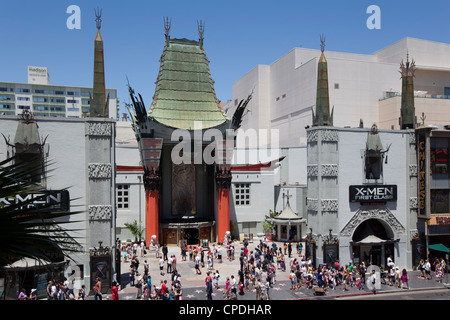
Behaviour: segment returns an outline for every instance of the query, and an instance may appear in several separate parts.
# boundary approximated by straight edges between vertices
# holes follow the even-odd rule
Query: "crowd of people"
[[[239,299],[240,295],[248,294],[253,291],[257,300],[270,300],[270,289],[276,284],[277,278],[284,280],[289,279],[290,291],[319,288],[324,292],[340,289],[345,292],[354,287],[363,291],[367,283],[374,281],[375,275],[369,274],[370,279],[366,279],[367,267],[363,261],[357,265],[350,263],[341,266],[338,260],[331,264],[324,264],[314,267],[311,260],[303,255],[301,243],[296,244],[296,255],[292,254],[294,247],[291,243],[285,243],[279,246],[274,242],[267,242],[265,238],[249,250],[248,242],[244,241],[236,253],[235,243],[230,241],[222,245],[213,244],[212,247],[183,246],[180,253],[182,262],[189,260],[193,265],[195,274],[202,275],[202,271],[206,273],[204,291],[208,300],[213,299],[213,291],[223,291],[223,299]],[[183,300],[181,276],[176,255],[168,253],[167,245],[153,247],[156,259],[159,260],[159,268],[162,279],[158,281],[152,281],[146,245],[142,243],[120,244],[122,262],[129,263],[129,285],[137,289],[136,299],[151,300]],[[88,297],[84,285],[78,290],[78,295],[74,294],[74,279],[72,275],[62,281],[49,281],[46,291],[48,300],[65,300],[69,299],[84,300]],[[381,281],[388,285],[409,289],[409,276],[406,269],[399,270],[391,257],[387,257],[386,270],[380,273]],[[434,274],[437,281],[441,282],[446,269],[445,260],[436,258],[432,263],[428,260],[421,260],[418,269],[420,273],[419,278],[431,280]],[[217,267],[217,263],[230,262],[239,259],[237,273],[222,276]],[[101,279],[97,278],[93,290],[95,300],[103,300]],[[36,300],[36,289],[32,289],[28,296],[23,288],[18,296],[20,300]],[[118,283],[114,280],[111,285],[111,300],[118,300]]]
[[[442,283],[442,279],[446,271],[447,266],[446,265],[446,261],[442,258],[436,258],[432,259],[421,259],[419,264],[418,269],[420,272],[419,278],[423,279],[430,280],[433,278],[433,272],[434,270],[434,275],[438,282]]]
[[[248,242],[244,241],[238,253],[231,241],[226,244],[203,248],[195,246],[181,249],[181,260],[186,261],[189,255],[189,261],[194,262],[194,272],[198,275],[202,275],[202,270],[206,268],[205,287],[205,295],[208,299],[212,299],[212,292],[220,289],[224,290],[223,299],[239,299],[239,296],[254,290],[257,300],[270,299],[270,290],[277,281],[277,274],[283,273],[282,280],[290,279],[290,290],[311,289],[318,287],[325,291],[332,290],[342,287],[342,291],[347,291],[349,287],[356,287],[361,290],[365,287],[367,266],[363,263],[356,267],[352,263],[342,266],[337,261],[331,265],[324,264],[315,269],[311,260],[302,255],[301,243],[296,245],[297,253],[296,257],[292,254],[293,246],[290,242],[279,246],[274,242],[268,243],[265,239],[258,242],[253,251],[249,249]],[[130,245],[123,249],[132,255],[123,258],[130,260],[130,285],[138,287],[137,299],[182,299],[181,275],[177,269],[176,255],[168,256],[168,251],[165,245],[155,248],[155,257],[159,258],[160,276],[171,274],[171,280],[161,280],[159,284],[153,283],[149,273],[147,260],[145,260],[142,278],[135,283],[135,274],[139,264],[136,251]],[[215,264],[223,262],[224,258],[228,261],[233,261],[236,255],[239,260],[239,268],[235,274],[225,276],[225,287],[219,286],[220,273]]]

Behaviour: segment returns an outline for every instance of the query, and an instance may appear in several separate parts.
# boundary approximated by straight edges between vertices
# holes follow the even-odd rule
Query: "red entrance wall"
[[[151,235],[156,235],[158,242],[159,240],[159,220],[158,213],[159,215],[158,208],[158,190],[147,190],[146,193],[146,241],[149,246],[151,239]]]
[[[229,188],[220,187],[218,190],[218,227],[217,225],[218,231],[218,242],[222,244],[226,232],[230,230],[230,192]]]

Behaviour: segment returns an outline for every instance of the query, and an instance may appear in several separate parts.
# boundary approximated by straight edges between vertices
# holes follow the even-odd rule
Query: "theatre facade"
[[[328,87],[328,67],[324,52],[324,45],[322,41],[322,54],[318,64],[316,108],[313,114],[312,127],[307,129],[307,174],[308,178],[307,203],[307,255],[311,256],[317,265],[323,263],[332,263],[337,259],[344,265],[350,262],[372,264],[382,267],[386,266],[387,257],[391,257],[397,266],[412,269],[423,256],[425,214],[419,217],[418,212],[420,205],[418,198],[418,161],[416,129],[417,125],[414,103],[414,78],[415,64],[406,57],[406,62],[401,61],[400,68],[402,83],[402,101],[399,120],[400,130],[379,130],[376,124],[369,124],[371,128],[365,127],[362,119],[358,128],[338,128],[333,126],[333,110],[330,106]]]
[[[156,241],[162,244],[197,244],[202,240],[223,242],[225,236],[230,230],[230,206],[231,162],[234,145],[234,138],[227,142],[229,129],[233,133],[239,126],[242,113],[251,96],[241,104],[231,120],[226,115],[219,107],[219,102],[216,96],[203,41],[204,25],[201,21],[198,25],[199,40],[195,40],[170,38],[171,23],[166,19],[164,24],[165,32],[165,40],[153,99],[147,109],[141,96],[129,86],[129,90],[132,104],[128,107],[139,148],[139,153],[143,171],[143,181],[145,189],[145,238],[148,245],[153,245]]]
[[[410,268],[419,257],[416,248],[419,237],[417,214],[418,203],[417,198],[417,162],[414,130],[378,130],[375,125],[370,128],[335,128],[319,127],[308,130],[308,197],[307,201],[308,219],[307,237],[309,245],[310,253],[314,254],[316,263],[331,263],[338,259],[342,264],[363,262],[383,266],[390,255],[397,265]]]

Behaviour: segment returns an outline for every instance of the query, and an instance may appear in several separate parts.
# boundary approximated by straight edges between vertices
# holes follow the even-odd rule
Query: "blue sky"
[[[102,34],[104,45],[106,87],[118,89],[118,96],[121,101],[121,112],[125,112],[122,101],[129,101],[126,83],[126,75],[136,91],[141,94],[148,109],[154,92],[160,57],[164,43],[163,17],[170,17],[172,22],[171,37],[178,38],[198,39],[197,20],[206,21],[204,46],[208,57],[218,99],[225,101],[232,98],[232,84],[258,64],[270,64],[295,47],[320,48],[319,35],[326,34],[326,50],[369,54],[406,37],[411,37],[450,43],[450,0],[430,0],[426,2],[413,0],[324,0],[318,1],[284,0],[273,1],[259,0],[224,1],[208,0],[176,0],[172,1],[138,0],[119,1],[111,0],[24,0],[2,1],[0,16],[0,28],[2,32],[2,49],[0,53],[0,81],[27,83],[27,65],[49,67],[50,84],[92,87],[94,39],[96,32],[94,10],[97,6],[102,8]],[[66,12],[68,5],[78,5],[81,10],[81,30],[69,30],[65,24],[69,16]],[[370,15],[365,12],[370,5],[378,5],[381,12],[381,30],[369,30],[365,24]]]

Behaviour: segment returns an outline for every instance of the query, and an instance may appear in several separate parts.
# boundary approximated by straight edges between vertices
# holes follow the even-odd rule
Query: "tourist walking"
[[[270,300],[269,289],[270,291],[270,281],[269,277],[266,278],[265,287],[265,294],[266,300]]]
[[[207,279],[206,288],[206,292],[207,300],[212,300],[212,296],[213,288],[212,283],[210,278]]]
[[[376,294],[376,274],[374,269],[373,269],[369,280],[370,280],[372,286],[372,290],[373,294]]]
[[[409,289],[408,281],[409,279],[406,269],[404,269],[402,270],[401,281],[401,288],[403,289],[404,286],[406,286],[406,289]]]
[[[423,267],[425,271],[425,279],[430,280],[432,279],[431,270],[431,265],[428,259],[426,259],[424,265],[424,267]]]
[[[119,300],[117,284],[116,281],[113,281],[112,283],[111,292],[112,296],[111,297],[112,300]]]
[[[98,276],[96,279],[96,283],[94,287],[94,299],[97,300],[102,300],[102,283],[100,278]]]

